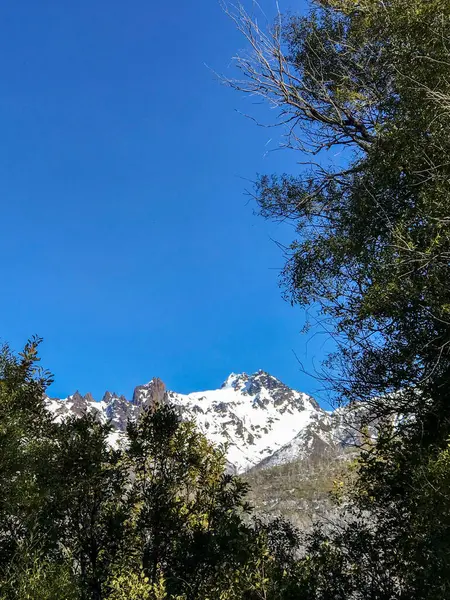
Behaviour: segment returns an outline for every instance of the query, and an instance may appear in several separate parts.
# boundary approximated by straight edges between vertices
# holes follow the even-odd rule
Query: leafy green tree
[[[47,455],[47,450],[50,440],[51,422],[44,405],[44,392],[51,379],[48,373],[39,368],[37,350],[40,340],[36,338],[27,343],[22,353],[17,356],[5,345],[0,352],[0,539],[0,578],[6,572],[15,555],[23,545],[28,543],[36,528],[36,509],[41,499],[41,491],[36,483],[36,471]]]
[[[250,53],[235,57],[244,78],[227,82],[234,88],[261,96],[279,110],[279,123],[287,126],[286,146],[300,151],[306,166],[299,175],[260,176],[254,194],[264,217],[294,223],[298,236],[286,250],[287,259],[281,280],[288,299],[303,306],[314,305],[333,332],[339,349],[327,362],[336,370],[331,383],[343,402],[365,401],[381,421],[378,443],[363,452],[358,463],[356,484],[350,491],[351,509],[335,531],[317,529],[311,537],[299,578],[307,598],[340,598],[448,598],[450,574],[450,549],[448,533],[448,440],[450,436],[450,321],[449,317],[450,241],[450,161],[449,130],[450,63],[449,44],[450,2],[446,0],[316,0],[307,16],[278,17],[273,27],[264,32],[240,5],[230,14],[250,45]]]
[[[21,553],[17,552],[14,560],[9,566],[8,571],[4,574],[0,594],[1,600],[62,600],[80,600],[79,590],[69,562],[57,562],[47,560],[39,548],[29,546],[21,547]]]
[[[127,511],[125,500],[128,478],[128,473],[124,465],[121,450],[112,447],[108,440],[112,427],[108,424],[99,423],[95,416],[87,415],[82,418],[72,417],[55,427],[52,454],[40,473],[38,481],[42,488],[50,490],[41,505],[39,526],[40,532],[55,556],[59,554],[71,560],[73,573],[77,579],[82,598],[97,600],[103,599],[102,586],[108,578],[118,553],[125,551]]]
[[[250,53],[235,58],[245,78],[228,83],[237,88],[263,97],[280,110],[280,122],[288,124],[287,145],[302,152],[308,167],[298,176],[260,176],[254,193],[264,217],[293,222],[299,235],[287,250],[288,257],[282,280],[288,298],[301,305],[314,304],[333,325],[340,349],[341,380],[334,383],[345,399],[363,399],[414,386],[426,387],[430,397],[447,377],[449,353],[449,268],[450,260],[448,135],[449,60],[447,35],[450,13],[449,0],[324,0],[313,2],[311,12],[305,17],[280,17],[267,33],[241,7],[233,17],[250,44]],[[395,410],[416,412],[425,396],[408,397],[405,403],[399,394],[389,404]],[[330,160],[330,152],[340,152],[341,160]],[[378,409],[386,411],[386,402]]]
[[[251,510],[245,501],[247,487],[239,478],[226,474],[224,454],[215,449],[196,429],[192,423],[181,422],[175,409],[167,405],[155,411],[147,410],[136,424],[130,424],[128,428],[129,447],[128,456],[134,480],[131,495],[137,540],[137,564],[151,585],[157,585],[163,576],[168,595],[181,596],[190,599],[208,597],[210,593],[229,590],[230,597],[237,593],[238,573],[252,558],[257,546],[257,536],[253,527],[245,522],[244,516]]]

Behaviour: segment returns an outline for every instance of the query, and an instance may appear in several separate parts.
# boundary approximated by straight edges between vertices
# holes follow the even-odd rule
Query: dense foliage
[[[331,318],[341,342],[344,373],[341,391],[348,397],[365,399],[369,396],[445,377],[449,358],[448,331],[450,298],[447,284],[450,256],[448,134],[450,88],[448,38],[450,3],[446,0],[321,0],[307,17],[293,17],[278,21],[271,36],[266,38],[244,12],[236,18],[255,49],[252,58],[238,58],[238,64],[248,79],[232,84],[263,96],[281,108],[283,120],[289,122],[288,144],[315,155],[299,176],[261,176],[256,187],[256,197],[264,217],[293,221],[299,235],[289,249],[283,280],[287,296],[300,305],[317,304],[324,315]],[[339,161],[329,159],[329,149],[341,152]]]
[[[295,304],[315,306],[337,341],[338,351],[329,360],[332,386],[343,402],[365,401],[383,421],[377,444],[366,449],[358,462],[356,483],[350,487],[351,508],[334,532],[317,529],[310,541],[306,598],[432,598],[450,597],[450,466],[448,457],[450,433],[450,142],[450,0],[315,0],[308,15],[280,17],[267,32],[240,7],[230,14],[250,45],[250,53],[235,57],[244,78],[227,82],[234,88],[261,96],[279,110],[280,124],[287,126],[286,145],[300,152],[304,166],[299,175],[261,175],[254,194],[264,217],[294,223],[298,235],[288,249],[282,283],[287,297]]]

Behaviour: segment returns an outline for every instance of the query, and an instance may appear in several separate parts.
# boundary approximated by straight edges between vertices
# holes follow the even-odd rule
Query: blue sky
[[[159,375],[169,387],[182,392],[217,387],[230,371],[268,370],[294,387],[313,393],[319,384],[301,372],[293,351],[310,367],[323,355],[323,338],[300,335],[304,314],[281,300],[276,274],[284,261],[273,239],[287,241],[293,231],[257,218],[244,191],[257,172],[295,172],[296,155],[284,152],[266,152],[277,145],[277,132],[257,127],[237,111],[251,112],[253,101],[221,86],[204,64],[231,75],[230,58],[244,43],[215,0],[174,1],[169,4],[140,0],[53,1],[17,0],[0,6],[0,128],[1,259],[0,336],[17,348],[34,332],[44,337],[43,362],[56,375],[51,394],[64,396],[78,389],[100,398],[106,388],[129,396],[134,386]],[[262,4],[270,14],[274,3]]]

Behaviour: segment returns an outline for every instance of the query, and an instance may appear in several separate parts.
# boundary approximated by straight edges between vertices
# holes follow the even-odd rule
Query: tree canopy
[[[318,528],[311,538],[307,563],[307,598],[448,598],[450,577],[448,447],[450,432],[450,321],[449,317],[450,243],[450,161],[449,132],[450,64],[449,41],[450,2],[446,0],[315,0],[306,16],[280,15],[266,31],[241,5],[226,10],[246,39],[250,50],[234,57],[242,77],[225,81],[235,89],[261,97],[278,110],[278,124],[285,128],[285,146],[298,152],[302,165],[299,174],[261,175],[253,192],[263,217],[293,222],[297,235],[288,248],[281,282],[287,299],[302,306],[316,306],[336,339],[339,350],[327,359],[334,369],[331,386],[344,403],[359,401],[372,406],[367,414],[382,419],[377,442],[363,451],[357,463],[357,481],[349,488],[347,520],[335,526],[333,533]]]
[[[282,279],[286,295],[293,303],[318,305],[324,316],[330,318],[340,346],[341,392],[347,401],[350,397],[361,399],[425,383],[437,385],[448,369],[449,343],[448,327],[449,225],[448,161],[449,81],[448,29],[450,6],[446,0],[325,0],[312,3],[312,11],[305,17],[279,17],[269,31],[263,31],[241,6],[236,13],[230,13],[250,44],[250,53],[235,57],[244,78],[227,82],[239,90],[261,96],[279,109],[279,123],[286,127],[286,145],[302,153],[303,168],[300,175],[261,175],[254,191],[263,217],[293,221],[299,234],[287,250],[287,260]],[[338,150],[343,155],[338,161],[328,158]]]

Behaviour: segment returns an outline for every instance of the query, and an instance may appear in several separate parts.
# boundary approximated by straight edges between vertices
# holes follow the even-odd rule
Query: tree
[[[39,504],[41,491],[36,484],[36,474],[40,464],[45,460],[50,442],[51,422],[44,405],[44,392],[51,379],[50,375],[38,366],[39,359],[37,351],[41,339],[33,338],[26,345],[22,353],[15,356],[7,345],[0,350],[0,538],[0,578],[7,571],[17,552],[29,543],[36,525],[36,508]]]
[[[37,547],[24,547],[11,563],[7,572],[3,576],[1,584],[0,599],[5,600],[62,600],[78,600],[79,596],[76,581],[73,576],[69,562],[61,562],[49,561],[45,558],[45,554]]]
[[[449,592],[450,548],[448,541],[448,439],[450,435],[450,329],[449,308],[450,242],[449,79],[450,71],[449,40],[450,2],[446,0],[316,0],[305,17],[279,17],[267,32],[239,6],[229,13],[250,45],[250,53],[235,57],[243,78],[226,82],[238,90],[261,96],[279,110],[279,123],[287,127],[286,146],[301,151],[305,167],[300,175],[259,176],[254,194],[264,217],[294,222],[298,236],[286,250],[286,263],[281,280],[290,302],[316,306],[337,339],[338,350],[329,362],[340,374],[331,381],[342,402],[365,401],[381,421],[378,443],[361,454],[355,488],[351,489],[352,506],[346,519],[331,533],[317,529],[311,537],[301,576],[307,598],[447,598]],[[340,161],[329,161],[330,151],[340,151]]]
[[[175,409],[167,404],[154,411],[146,410],[137,424],[130,423],[127,432],[129,440],[128,458],[133,477],[133,486],[130,493],[136,534],[135,571],[143,573],[150,585],[155,586],[163,578],[169,596],[182,596],[188,599],[206,598],[215,593],[228,593],[231,599],[241,592],[249,563],[260,556],[258,545],[259,538],[254,528],[245,522],[245,515],[251,510],[245,501],[247,487],[240,479],[225,473],[225,461],[223,453],[213,447],[196,429],[192,423],[181,422]]]
[[[59,557],[61,561],[70,559],[73,576],[76,580],[82,599],[99,600],[103,598],[102,588],[109,577],[117,556],[126,551],[128,508],[125,500],[129,474],[123,460],[122,451],[111,447],[108,438],[112,430],[112,425],[99,423],[95,416],[86,415],[81,418],[72,417],[55,426],[53,438],[53,451],[38,478],[38,485],[50,491],[43,500],[39,512],[39,535],[46,541],[49,554],[55,559]]]
[[[254,192],[264,217],[293,221],[299,234],[288,250],[282,281],[288,298],[301,305],[316,304],[325,318],[331,318],[340,348],[341,382],[336,386],[344,398],[366,399],[393,391],[422,385],[432,391],[447,377],[449,353],[449,301],[448,282],[450,250],[447,142],[449,81],[448,26],[450,7],[447,0],[326,0],[315,2],[307,17],[279,18],[266,34],[241,6],[232,16],[250,44],[250,54],[235,57],[244,79],[227,81],[232,87],[261,96],[279,109],[279,122],[287,126],[287,145],[311,155],[301,176],[261,176]],[[343,150],[346,165],[326,165],[329,151]],[[398,405],[395,410],[407,411],[412,397],[406,402],[397,394]],[[415,395],[414,412],[421,397]]]

